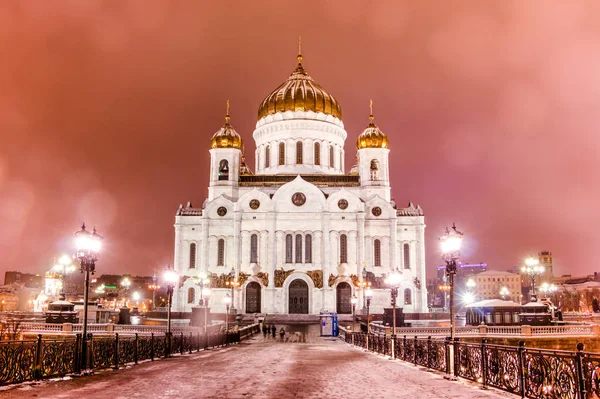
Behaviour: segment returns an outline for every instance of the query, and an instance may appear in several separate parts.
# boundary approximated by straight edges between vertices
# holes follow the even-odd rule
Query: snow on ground
[[[84,398],[88,399],[153,398],[175,398],[180,399],[203,398],[402,398],[412,399],[429,398],[477,399],[516,398],[517,396],[494,390],[481,390],[479,385],[465,381],[452,382],[444,379],[442,374],[399,361],[395,361],[352,347],[338,339],[311,335],[305,343],[281,343],[276,340],[257,336],[239,345],[149,362],[117,371],[110,370],[98,372],[92,376],[17,386],[3,391],[0,396],[11,399],[44,398]]]

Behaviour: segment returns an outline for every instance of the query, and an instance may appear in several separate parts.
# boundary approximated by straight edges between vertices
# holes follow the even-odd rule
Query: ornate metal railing
[[[554,335],[560,336],[569,335],[577,336],[586,335],[597,335],[600,329],[591,325],[574,325],[552,326],[489,326],[485,325],[456,327],[456,336],[541,336]],[[430,336],[438,336],[445,337],[450,335],[450,327],[396,327],[396,335],[400,336],[404,335],[425,337]],[[371,323],[370,328],[374,333],[385,334],[391,333],[391,327],[382,325],[381,323]]]
[[[123,334],[99,335],[88,334],[88,344],[91,356],[89,364],[84,367],[81,363],[82,340],[80,334],[66,338],[44,339],[40,333],[36,340],[0,341],[0,385],[4,385],[46,378],[77,374],[83,371],[87,372],[91,369],[119,368],[127,364],[135,364],[143,360],[152,360],[177,354],[191,353],[205,348],[222,346],[238,343],[259,331],[258,323],[235,331],[212,333],[202,335],[196,330],[180,331],[167,335],[153,333],[128,335]]]
[[[484,387],[493,387],[525,398],[538,399],[600,399],[600,353],[585,352],[583,344],[577,344],[577,351],[566,351],[525,348],[523,340],[518,347],[488,344],[484,338],[481,343],[472,343],[460,342],[457,337],[453,343],[448,337],[445,340],[403,336],[395,339],[394,358],[419,366],[440,371],[479,383]],[[390,356],[391,337],[385,335],[369,334],[368,348],[366,342],[366,334],[354,332],[354,345],[383,355]],[[351,343],[353,333],[345,331],[344,341]],[[452,371],[450,360],[456,365]],[[448,359],[452,353],[455,359]]]

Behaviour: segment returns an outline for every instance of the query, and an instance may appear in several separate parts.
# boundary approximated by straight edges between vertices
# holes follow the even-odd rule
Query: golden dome
[[[229,100],[227,100],[227,110],[225,118],[225,123],[220,130],[215,133],[212,138],[210,144],[210,148],[226,148],[243,149],[243,143],[241,137],[232,127],[229,122],[230,118],[229,113]]]
[[[336,99],[311,78],[302,66],[302,55],[298,54],[298,65],[289,78],[263,100],[258,111],[258,119],[281,112],[292,111],[311,111],[333,116],[341,120],[342,116],[341,106]]]
[[[370,148],[389,148],[389,142],[387,137],[373,122],[374,118],[372,110],[372,100],[371,102],[371,113],[369,118],[370,122],[366,129],[360,134],[357,140],[357,149]]]
[[[249,167],[247,165],[245,161],[245,156],[243,155],[242,154],[240,167],[239,174],[242,175],[251,175],[253,174]]]

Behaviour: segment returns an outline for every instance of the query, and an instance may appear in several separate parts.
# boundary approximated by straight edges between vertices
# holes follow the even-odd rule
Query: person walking
[[[276,332],[277,330],[274,324],[273,326],[272,324],[271,329],[273,339],[277,338],[276,337]]]
[[[263,323],[262,329],[263,335],[263,336],[266,340],[268,333],[268,329],[267,325]]]
[[[283,343],[284,342],[285,332],[284,328],[282,327],[279,333],[280,337],[280,341]]]

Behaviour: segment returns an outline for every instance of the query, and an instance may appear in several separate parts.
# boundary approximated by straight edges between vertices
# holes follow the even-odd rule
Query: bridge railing
[[[88,334],[89,362],[86,366],[82,364],[82,337],[80,333],[64,338],[45,339],[41,333],[35,339],[12,341],[0,341],[0,385],[5,385],[54,377],[60,377],[70,374],[89,373],[90,370],[111,368],[117,369],[127,364],[136,364],[140,361],[148,360],[152,361],[177,354],[191,353],[205,349],[238,343],[258,332],[258,323],[233,331],[203,334],[192,330],[173,332],[169,334],[145,334],[121,335],[117,332],[111,335],[100,335]]]
[[[577,335],[575,336],[587,335],[591,336],[600,334],[600,326],[592,325],[573,325],[551,326],[530,326],[526,325],[508,326],[493,326],[481,325],[475,326],[456,327],[456,336],[542,336],[555,335],[559,336],[570,335]],[[422,337],[433,336],[444,337],[450,335],[450,327],[396,327],[396,335],[420,336]],[[393,328],[376,323],[371,323],[370,328],[371,332],[379,334],[391,334]]]
[[[112,333],[116,332],[139,333],[144,333],[167,334],[167,325],[133,325],[129,324],[95,323],[86,325],[88,332],[101,332]],[[42,323],[24,322],[19,325],[19,331],[25,333],[53,332],[72,333],[82,332],[83,325],[76,323],[64,323],[60,324],[52,323]],[[202,327],[171,325],[171,331],[178,333],[182,332],[186,333],[193,332],[191,333],[204,332]],[[222,328],[223,324],[214,324],[208,326],[209,332],[216,332]]]
[[[367,334],[344,331],[344,341],[373,352],[388,356],[431,370],[436,370],[479,383],[483,388],[492,387],[526,398],[537,399],[557,399],[561,398],[583,399],[600,398],[600,353],[585,352],[583,343],[578,343],[575,351],[548,350],[524,347],[524,340],[517,346],[489,345],[484,337],[480,343],[460,342],[458,337],[453,343],[449,338],[416,337],[410,338],[405,335],[394,340],[389,336],[381,334]],[[395,341],[393,356],[389,348]]]

